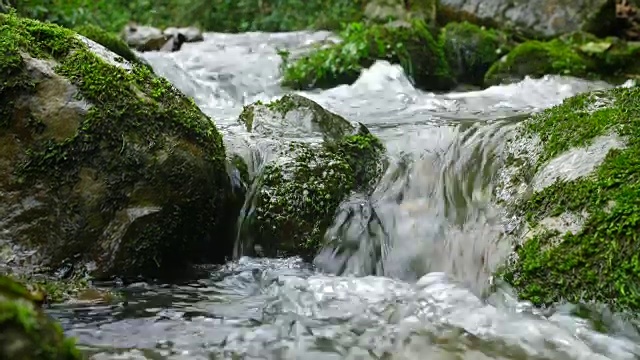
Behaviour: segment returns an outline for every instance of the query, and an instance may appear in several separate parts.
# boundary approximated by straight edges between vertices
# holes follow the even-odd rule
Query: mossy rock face
[[[100,44],[109,50],[130,62],[140,62],[140,60],[120,37],[114,34],[109,33],[98,27],[93,25],[83,25],[74,29],[76,32]]]
[[[254,192],[250,194],[250,206],[242,228],[245,253],[253,250],[249,245],[259,245],[265,256],[298,255],[308,258],[312,258],[323,244],[324,233],[333,220],[333,216],[340,203],[354,191],[367,192],[372,190],[384,170],[385,160],[383,144],[361,124],[350,122],[324,109],[311,100],[295,95],[288,95],[270,104],[254,104],[247,107],[240,118],[244,124],[253,123],[251,130],[265,136],[269,136],[275,156],[266,162],[257,180]],[[272,130],[277,128],[290,128],[297,136]],[[270,126],[257,126],[259,122]]]
[[[442,29],[439,40],[444,51],[446,58],[454,76],[459,83],[481,86],[483,85],[485,74],[494,63],[511,50],[512,45],[507,35],[500,31],[480,27],[467,22],[460,23],[449,23]]]
[[[80,270],[84,263],[94,276],[158,276],[181,271],[188,263],[221,261],[231,252],[232,238],[228,225],[232,211],[228,208],[231,184],[226,171],[225,150],[221,138],[212,121],[199,110],[195,104],[163,79],[155,76],[148,67],[128,62],[96,43],[60,27],[10,15],[0,15],[0,46],[5,50],[0,56],[0,96],[4,99],[0,111],[0,165],[5,170],[0,176],[0,229],[10,235],[0,240],[9,241],[15,248],[39,250],[30,259],[14,251],[13,264],[35,263],[44,269],[56,269],[62,266]]]
[[[425,90],[447,90],[452,88],[455,84],[441,46],[433,37],[422,20],[414,20],[409,23],[381,25],[365,25],[361,23],[351,23],[342,34],[343,42],[329,47],[316,50],[286,65],[284,70],[283,85],[296,89],[329,88],[342,84],[351,84],[360,76],[361,71],[369,67],[377,60],[384,60],[401,65],[410,78],[415,82],[416,86]]]
[[[615,38],[599,39],[591,35],[578,33],[568,35],[547,42],[537,41],[528,41],[519,45],[503,58],[492,65],[485,77],[485,85],[495,85],[501,83],[522,80],[526,75],[536,78],[547,74],[572,76],[589,79],[600,79],[615,82],[619,82],[625,78],[638,72],[637,58],[640,54],[640,46],[629,44]]]
[[[640,288],[638,282],[640,274],[640,242],[638,229],[640,206],[640,87],[630,87],[585,93],[566,100],[561,104],[526,120],[515,133],[507,154],[510,171],[508,188],[525,189],[507,201],[508,207],[521,222],[517,237],[519,245],[515,250],[514,257],[498,274],[516,288],[521,299],[530,300],[537,305],[546,305],[561,301],[577,302],[594,301],[611,305],[614,309],[638,311],[640,307]]]
[[[78,360],[82,358],[72,339],[66,339],[60,326],[51,319],[42,311],[37,303],[39,295],[31,292],[14,280],[4,275],[0,275],[0,358],[4,359],[27,360]]]

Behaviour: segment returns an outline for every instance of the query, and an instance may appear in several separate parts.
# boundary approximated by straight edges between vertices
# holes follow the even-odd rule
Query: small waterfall
[[[461,122],[433,129],[440,134],[421,151],[397,157],[370,197],[357,196],[343,203],[332,227],[327,234],[328,244],[315,259],[315,264],[322,270],[338,274],[381,275],[413,281],[430,272],[444,272],[480,292],[488,283],[488,278],[509,252],[509,245],[499,241],[502,231],[501,213],[492,201],[493,185],[500,163],[500,154],[503,145],[521,116],[489,122]]]

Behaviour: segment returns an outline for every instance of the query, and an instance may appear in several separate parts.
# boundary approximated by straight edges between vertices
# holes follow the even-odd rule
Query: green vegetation
[[[206,261],[222,261],[233,245],[226,222],[231,217],[228,205],[230,188],[222,139],[215,126],[194,103],[163,79],[155,76],[148,67],[135,64],[129,70],[107,62],[89,50],[72,31],[57,26],[15,16],[0,14],[0,79],[1,113],[0,136],[0,160],[11,170],[0,178],[0,189],[19,191],[22,197],[37,195],[45,209],[25,210],[16,226],[9,229],[23,246],[39,248],[45,257],[45,265],[55,268],[75,254],[84,261],[95,261],[98,267],[93,276],[171,275],[191,262]],[[80,91],[76,95],[91,104],[89,109],[74,112],[69,108],[43,116],[30,107],[15,112],[14,104],[18,97],[34,98],[42,106],[58,106],[69,87],[67,79]],[[27,69],[28,60],[22,57],[25,52],[35,59],[54,59],[56,76],[40,79]],[[149,209],[131,220],[127,215],[128,209]],[[116,233],[105,231],[111,226],[118,226],[126,231]]]
[[[441,31],[439,40],[453,74],[458,82],[480,86],[483,84],[485,74],[494,62],[498,61],[504,55],[510,51],[512,46],[510,40],[506,34],[496,30],[483,28],[467,22],[460,23],[448,23]]]
[[[317,50],[287,65],[288,59],[285,58],[283,85],[296,89],[327,88],[342,84],[350,84],[356,80],[362,70],[370,66],[377,60],[386,60],[391,63],[400,64],[408,75],[413,79],[418,87],[429,90],[447,90],[455,85],[441,47],[433,38],[424,22],[420,20],[413,20],[409,26],[375,25],[368,26],[361,23],[352,23],[341,34],[343,42],[330,47]]]
[[[29,291],[23,286],[7,276],[0,275],[0,330],[0,358],[4,359],[29,360],[78,360],[82,358],[72,339],[65,339],[61,327],[42,312],[38,304],[38,296]]]
[[[244,31],[279,31],[309,29],[338,29],[345,23],[361,20],[365,0],[212,0],[160,0],[154,1],[140,0],[15,0],[12,3],[20,15],[44,21],[49,21],[70,28],[88,24],[94,25],[114,33],[119,32],[129,21],[160,27],[197,25],[211,31],[239,32]]]
[[[589,34],[574,34],[546,42],[538,41],[527,41],[514,48],[504,59],[497,62],[490,68],[485,77],[485,84],[494,85],[508,81],[519,80],[528,75],[535,78],[548,74],[567,75],[589,79],[601,79],[615,82],[625,78],[625,76],[638,71],[637,58],[640,54],[640,46],[628,44],[615,38],[599,39]]]
[[[570,302],[593,301],[608,303],[618,309],[640,309],[640,206],[640,89],[635,87],[628,89],[621,88],[579,95],[526,121],[519,137],[538,136],[542,141],[542,152],[536,164],[527,170],[526,176],[531,176],[549,160],[569,149],[588,145],[598,136],[613,132],[626,140],[626,148],[611,150],[604,161],[591,176],[571,181],[559,181],[521,202],[517,208],[533,229],[542,219],[567,212],[579,214],[585,211],[588,215],[581,230],[575,234],[545,231],[526,241],[517,251],[519,259],[513,266],[502,270],[502,276],[517,289],[521,298],[530,300],[539,305],[565,300]]]

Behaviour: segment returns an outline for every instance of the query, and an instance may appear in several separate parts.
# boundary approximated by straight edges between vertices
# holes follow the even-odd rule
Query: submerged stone
[[[212,121],[200,111],[194,103],[163,79],[155,76],[147,66],[127,61],[94,42],[64,28],[10,15],[0,15],[0,46],[5,50],[0,57],[0,95],[4,100],[0,109],[0,166],[5,169],[0,176],[0,245],[8,244],[9,253],[2,256],[13,266],[35,265],[42,270],[69,267],[75,272],[87,271],[97,277],[120,276],[158,276],[178,273],[190,263],[223,261],[232,249],[229,202],[231,184],[226,171],[225,151],[221,137]]]
[[[356,81],[363,70],[369,67],[377,60],[384,60],[401,65],[408,76],[414,81],[416,86],[425,90],[447,90],[452,88],[455,84],[441,46],[433,37],[423,20],[414,20],[409,23],[399,23],[383,25],[367,25],[360,23],[351,23],[342,34],[343,42],[329,47],[316,50],[286,65],[284,70],[283,85],[296,89],[329,88],[342,84],[350,84]]]
[[[512,260],[498,273],[516,289],[521,299],[529,300],[538,305],[547,305],[562,301],[576,302],[591,301],[609,304],[616,309],[637,311],[640,307],[640,293],[636,282],[640,274],[638,225],[640,182],[640,90],[637,86],[585,93],[566,100],[562,104],[531,117],[520,126],[505,157],[512,159],[507,166],[514,169],[505,184],[511,188],[526,187],[530,188],[505,202],[510,213],[521,221],[515,236],[517,246]]]
[[[0,330],[0,359],[41,360],[78,360],[82,358],[72,339],[65,338],[61,327],[46,315],[39,306],[40,295],[29,290],[11,278],[0,274]]]
[[[257,180],[254,191],[250,196],[241,234],[244,244],[244,252],[252,252],[252,246],[258,245],[265,256],[298,255],[308,258],[313,257],[322,245],[325,231],[330,225],[340,203],[354,191],[368,192],[372,190],[382,173],[384,166],[384,145],[361,124],[349,122],[343,118],[324,109],[313,101],[297,95],[287,95],[281,99],[266,105],[261,103],[253,104],[245,108],[240,118],[249,130],[276,140],[274,148],[276,156],[266,162]],[[310,135],[315,141],[305,141]]]

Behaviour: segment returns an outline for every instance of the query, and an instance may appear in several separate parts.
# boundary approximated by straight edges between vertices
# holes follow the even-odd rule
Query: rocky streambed
[[[180,52],[118,56],[97,43],[66,29],[2,14],[1,43],[9,50],[3,57],[0,161],[6,169],[0,181],[3,269],[34,283],[33,272],[50,274],[29,290],[3,278],[1,286],[4,324],[11,324],[12,334],[46,346],[32,355],[33,347],[10,348],[17,354],[39,358],[76,358],[80,356],[41,312],[40,303],[73,299],[46,309],[78,343],[83,354],[95,359],[318,358],[379,358],[550,359],[636,359],[640,354],[634,315],[639,305],[635,285],[635,148],[638,90],[631,81],[617,87],[604,82],[532,73],[535,79],[518,75],[481,91],[449,91],[458,82],[487,86],[487,75],[510,60],[476,61],[466,56],[497,45],[491,56],[531,45],[470,24],[448,26],[436,36],[415,21],[398,27],[351,27],[340,42],[328,32],[205,34],[203,42],[184,45]],[[594,68],[567,66],[587,73],[559,71],[555,74],[616,78],[623,73],[605,70],[598,61],[629,55],[632,45],[587,36],[535,43],[554,54],[559,45],[582,49],[574,55]],[[346,58],[351,67],[304,70],[372,38],[380,44],[399,37],[409,46],[434,45],[414,61],[436,61],[426,64],[403,62],[404,49]],[[293,92],[282,87],[293,74],[324,75],[324,90],[308,89],[317,79],[297,82],[304,91]],[[2,336],[2,344],[14,343],[17,338]]]

